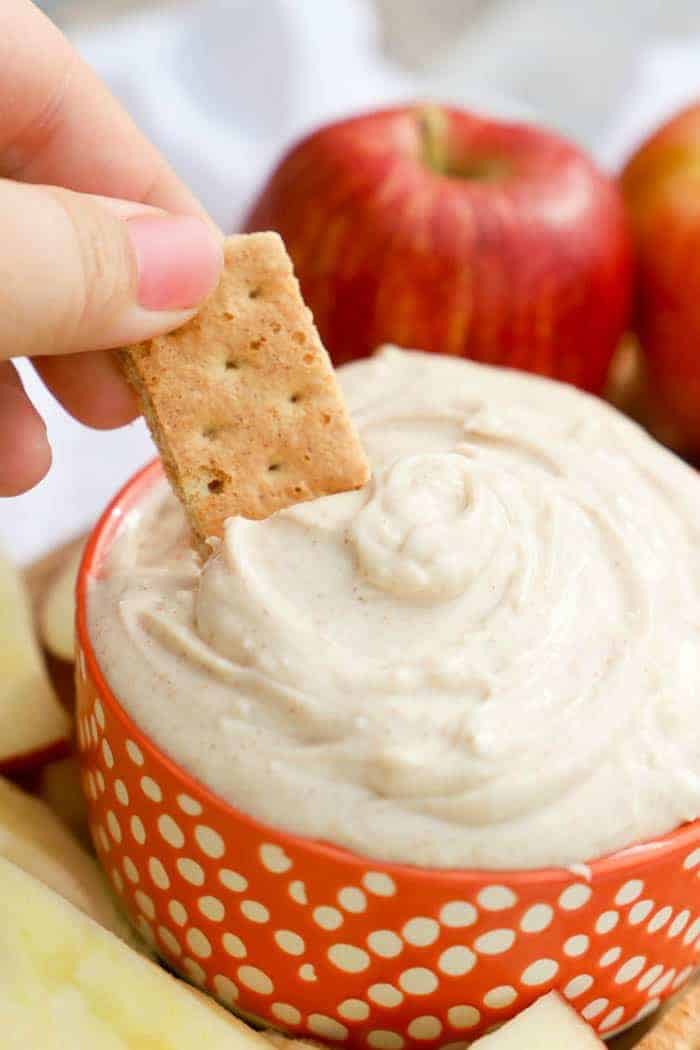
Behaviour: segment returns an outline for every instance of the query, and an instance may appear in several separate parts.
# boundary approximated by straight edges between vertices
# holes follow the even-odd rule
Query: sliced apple
[[[138,939],[122,916],[95,860],[77,841],[42,801],[27,794],[0,776],[0,857],[6,858],[45,883],[103,926],[134,945],[139,945]]]
[[[512,1020],[505,1024],[495,1032],[485,1036],[473,1043],[472,1050],[564,1050],[603,1050],[605,1044],[599,1040],[589,1025],[555,992],[551,992],[538,1000]]]
[[[9,1050],[87,1048],[91,1050],[191,1050],[199,1046],[212,1050],[270,1050],[265,1040],[212,1001],[195,994],[192,989],[135,952],[38,881],[7,861],[0,860],[0,898],[3,902],[3,920],[0,924],[0,1010],[3,1049]]]
[[[66,552],[65,559],[49,582],[39,609],[39,628],[43,644],[57,658],[71,663],[74,659],[75,588],[77,576],[84,548],[84,540],[79,540],[70,546]]]
[[[38,783],[38,795],[66,827],[83,843],[90,847],[90,836],[87,821],[87,810],[81,782],[78,762],[74,757],[69,757],[46,764],[41,770]]]
[[[22,579],[12,565],[0,554],[0,772],[14,771],[37,765],[66,751],[70,728],[69,717],[60,704],[48,677],[34,632],[30,603]]]

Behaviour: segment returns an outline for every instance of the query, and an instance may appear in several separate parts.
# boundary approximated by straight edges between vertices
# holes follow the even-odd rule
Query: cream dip
[[[378,859],[436,867],[531,867],[577,863],[667,831],[700,813],[700,477],[603,402],[551,381],[449,358],[390,349],[339,370],[340,379],[374,469],[366,489],[302,504],[258,523],[235,518],[203,567],[188,547],[184,515],[164,482],[128,516],[87,601],[90,627],[99,663],[126,710],[163,750],[236,807],[268,823]]]

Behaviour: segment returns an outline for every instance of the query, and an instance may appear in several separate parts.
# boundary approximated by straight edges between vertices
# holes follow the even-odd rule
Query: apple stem
[[[443,110],[438,106],[428,104],[417,110],[417,118],[422,147],[423,160],[427,167],[439,174],[443,174],[448,170],[447,139],[447,119]]]

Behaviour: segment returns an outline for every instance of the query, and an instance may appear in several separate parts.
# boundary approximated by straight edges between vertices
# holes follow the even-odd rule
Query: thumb
[[[142,205],[79,194],[65,190],[0,181],[0,301],[6,305],[0,312],[0,359],[25,355],[51,355],[77,351],[107,349],[143,340],[182,325],[216,284],[222,264],[221,236],[200,217],[167,214]]]

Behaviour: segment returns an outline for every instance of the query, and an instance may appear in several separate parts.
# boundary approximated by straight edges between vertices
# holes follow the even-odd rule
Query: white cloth
[[[590,47],[583,48],[578,69],[570,30],[571,61],[567,66],[567,92],[557,90],[564,34],[550,35],[554,6],[548,17],[549,34],[539,33],[532,19],[538,5],[520,4],[522,34],[491,24],[478,33],[478,27],[423,79],[403,73],[386,60],[379,46],[379,35],[371,0],[202,0],[183,7],[166,8],[126,19],[109,28],[74,37],[77,45],[226,230],[235,228],[264,176],[285,146],[321,121],[406,98],[432,95],[508,117],[532,117],[561,128],[565,106],[567,130],[592,147],[601,161],[614,168],[646,131],[679,105],[700,94],[700,40],[660,42],[643,53],[624,79],[629,88],[618,99],[594,99],[576,88],[591,80]],[[48,424],[55,457],[51,474],[34,491],[16,499],[0,501],[0,543],[22,562],[88,526],[127,477],[154,453],[142,422],[115,432],[93,432],[69,419],[38,382],[29,366],[21,366],[26,385]],[[524,73],[513,68],[521,54]]]

